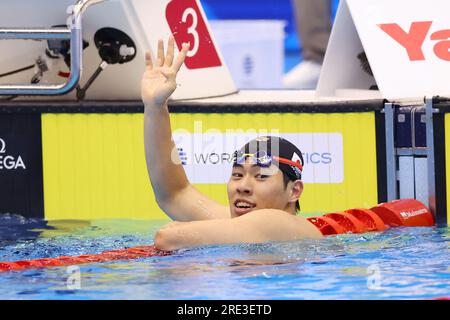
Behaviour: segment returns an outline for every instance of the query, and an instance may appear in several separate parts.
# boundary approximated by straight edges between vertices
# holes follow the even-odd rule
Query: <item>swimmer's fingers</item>
[[[153,63],[152,59],[151,54],[148,50],[145,54],[145,61],[147,70],[149,70],[149,71],[153,69]]]
[[[164,65],[167,67],[171,67],[173,63],[174,57],[174,47],[175,41],[173,36],[170,36],[168,42],[168,47]]]
[[[178,55],[174,63],[173,64],[172,68],[175,72],[176,73],[180,70],[185,60],[185,59],[190,47],[189,43],[184,43],[182,47],[182,49]]]
[[[159,40],[158,43],[157,63],[158,68],[159,67],[162,67],[164,64],[164,44],[163,40]]]

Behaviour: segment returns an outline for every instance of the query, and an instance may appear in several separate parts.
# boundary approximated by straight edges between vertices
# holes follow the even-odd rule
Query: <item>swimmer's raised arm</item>
[[[144,136],[147,167],[157,202],[161,209],[174,220],[187,221],[223,218],[229,217],[228,209],[197,191],[189,182],[179,159],[177,149],[173,141],[168,108],[168,100],[177,87],[176,80],[177,75],[184,62],[189,48],[189,44],[184,44],[180,53],[175,59],[174,38],[170,37],[166,55],[164,51],[164,43],[161,39],[158,43],[157,61],[153,61],[150,52],[146,53],[146,68],[141,83],[142,99],[145,107],[144,118]]]

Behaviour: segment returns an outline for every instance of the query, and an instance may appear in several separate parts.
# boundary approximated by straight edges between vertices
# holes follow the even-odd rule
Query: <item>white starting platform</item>
[[[178,77],[179,87],[173,97],[175,99],[190,99],[229,94],[237,91],[212,34],[200,2],[193,0],[104,0],[58,0],[5,0],[0,3],[0,28],[54,28],[68,26],[69,14],[76,3],[95,3],[84,12],[81,25],[84,44],[81,86],[85,85],[100,65],[105,60],[111,64],[95,80],[86,92],[84,100],[140,100],[140,81],[145,65],[145,52],[149,51],[155,56],[158,39],[167,39],[172,34],[176,38],[177,49],[181,48],[183,42],[191,42],[191,49]],[[41,84],[64,83],[70,71],[66,62],[68,41],[33,41],[8,39],[0,42],[0,49],[2,53],[0,60],[0,75],[30,65],[36,64],[35,68],[0,79],[0,84],[30,84],[30,80],[39,72],[37,60],[43,60]],[[74,92],[58,98],[65,100],[78,100]]]

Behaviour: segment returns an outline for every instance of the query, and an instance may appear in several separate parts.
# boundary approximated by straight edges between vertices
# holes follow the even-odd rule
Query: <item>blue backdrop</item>
[[[286,71],[290,69],[296,64],[301,61],[301,44],[297,34],[291,0],[200,0],[203,6],[209,19],[270,19],[283,20],[287,22],[285,43],[286,63]],[[332,0],[332,19],[334,19],[339,0]]]

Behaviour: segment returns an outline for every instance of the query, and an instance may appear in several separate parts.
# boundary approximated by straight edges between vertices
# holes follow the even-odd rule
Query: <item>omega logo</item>
[[[25,171],[26,167],[20,155],[16,157],[11,155],[6,154],[6,143],[4,139],[0,138],[0,170],[15,170],[19,168],[24,169]]]

